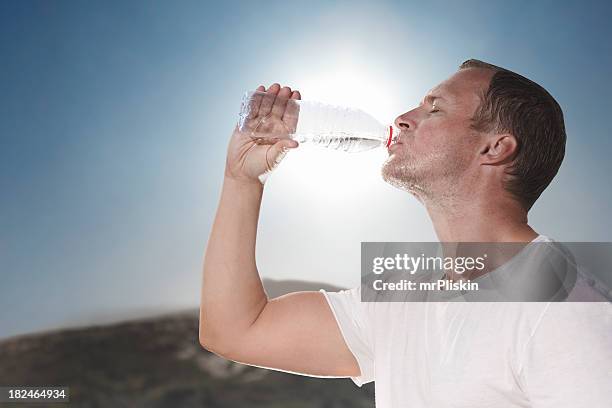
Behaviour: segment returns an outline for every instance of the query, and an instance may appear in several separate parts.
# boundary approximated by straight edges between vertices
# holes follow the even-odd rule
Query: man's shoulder
[[[610,303],[610,298],[604,293],[598,289],[597,281],[595,277],[588,275],[583,271],[578,270],[576,282],[566,300],[568,302],[605,302]]]
[[[600,279],[590,272],[588,268],[581,267],[572,254],[572,250],[578,251],[583,249],[580,247],[573,248],[569,243],[569,248],[565,245],[544,235],[540,235],[534,242],[547,242],[553,244],[553,248],[573,263],[576,268],[576,279],[572,289],[569,293],[566,299],[567,302],[612,302],[612,292]],[[588,243],[578,243],[584,245]]]

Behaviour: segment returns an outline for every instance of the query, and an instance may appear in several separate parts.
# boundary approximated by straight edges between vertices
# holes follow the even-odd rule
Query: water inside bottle
[[[285,110],[281,119],[278,114],[259,115],[259,101],[266,96],[265,92],[256,91],[247,93],[243,99],[238,125],[239,131],[247,133],[256,144],[273,144],[284,138],[290,138],[299,142],[347,152],[358,152],[386,146],[393,140],[394,132],[391,126],[386,126],[380,123],[370,115],[358,109],[335,106],[312,101],[292,100],[287,100]]]
[[[356,133],[343,131],[335,131],[333,132],[329,132],[313,134],[306,134],[302,135],[298,134],[294,135],[295,140],[302,143],[309,143],[315,145],[348,152],[359,152],[375,148],[385,144],[385,141],[371,134]]]

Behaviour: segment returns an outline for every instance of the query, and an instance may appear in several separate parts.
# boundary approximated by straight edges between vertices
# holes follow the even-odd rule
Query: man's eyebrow
[[[438,95],[426,95],[420,105],[422,105],[428,103],[433,105],[436,100],[440,100],[445,101],[447,100],[443,97]]]

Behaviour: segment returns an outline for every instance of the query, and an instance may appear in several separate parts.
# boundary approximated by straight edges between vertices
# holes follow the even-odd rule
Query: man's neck
[[[486,198],[475,196],[460,200],[456,199],[443,205],[427,202],[425,204],[440,242],[530,242],[539,235],[527,224],[527,211],[515,200],[505,197]]]

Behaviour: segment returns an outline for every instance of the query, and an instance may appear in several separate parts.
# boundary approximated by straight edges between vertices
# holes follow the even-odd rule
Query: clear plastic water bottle
[[[372,149],[378,147],[388,147],[397,140],[399,133],[393,126],[382,124],[366,112],[356,109],[326,104],[313,101],[275,98],[272,109],[270,98],[264,103],[267,93],[260,91],[252,91],[245,94],[242,103],[238,125],[239,131],[248,133],[258,144],[271,144],[282,138],[290,138],[301,143],[306,143],[349,152],[358,152]]]

